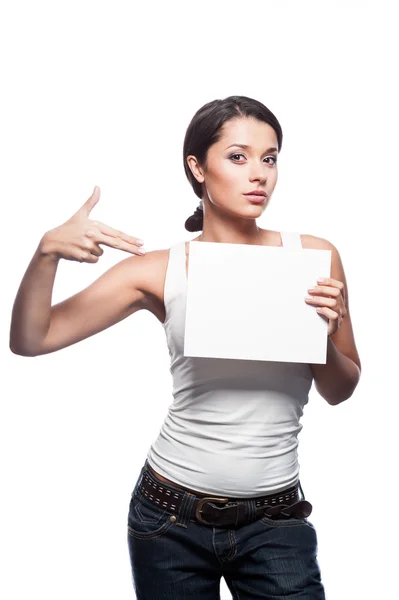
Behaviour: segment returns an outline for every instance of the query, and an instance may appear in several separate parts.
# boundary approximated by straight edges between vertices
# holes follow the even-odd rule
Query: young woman
[[[44,234],[21,283],[13,308],[10,341],[11,351],[28,357],[56,351],[89,337],[142,309],[150,310],[165,328],[171,359],[174,398],[158,436],[151,445],[130,499],[127,534],[134,586],[138,600],[219,600],[220,579],[223,575],[233,597],[239,600],[296,598],[318,600],[325,598],[317,557],[317,534],[308,518],[313,506],[306,500],[300,483],[297,454],[299,423],[313,380],[320,395],[332,406],[350,398],[358,383],[361,367],[350,320],[347,283],[339,253],[331,242],[314,236],[260,229],[255,221],[267,207],[277,181],[277,162],[282,143],[282,130],[275,116],[260,102],[240,95],[207,103],[194,115],[185,135],[183,157],[186,174],[201,204],[184,225],[189,232],[202,231],[195,241],[327,249],[332,251],[331,273],[323,273],[324,279],[309,283],[309,297],[303,298],[328,321],[327,361],[326,365],[242,360],[218,360],[183,356],[185,309],[190,242],[181,242],[168,249],[140,254],[140,240],[88,217],[99,198],[99,188],[65,224]],[[111,268],[86,289],[51,307],[51,295],[59,259],[96,263],[103,252],[100,243],[134,254]]]

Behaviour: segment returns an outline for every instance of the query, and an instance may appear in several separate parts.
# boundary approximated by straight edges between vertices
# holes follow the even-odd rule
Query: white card
[[[316,285],[318,277],[330,277],[331,251],[310,249],[210,242],[190,242],[184,346],[184,356],[322,364],[326,364],[328,320],[316,312],[316,306],[306,303],[307,289]]]

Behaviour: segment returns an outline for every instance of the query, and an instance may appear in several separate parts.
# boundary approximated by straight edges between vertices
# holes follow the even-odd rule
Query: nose
[[[265,176],[265,172],[263,167],[260,163],[255,163],[251,166],[250,170],[250,174],[249,179],[251,182],[254,181],[258,181],[262,183],[263,185],[267,180],[267,176]]]
[[[251,172],[249,178],[250,181],[258,181],[264,185],[267,181],[267,177],[265,177],[264,173],[258,168],[254,168]]]

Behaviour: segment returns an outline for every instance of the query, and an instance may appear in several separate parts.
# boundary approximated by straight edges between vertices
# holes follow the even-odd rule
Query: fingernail
[[[139,248],[137,252],[140,254],[144,255],[146,252],[144,249],[140,248]]]
[[[137,239],[137,244],[139,245],[143,245],[144,243],[144,241],[140,239]]]

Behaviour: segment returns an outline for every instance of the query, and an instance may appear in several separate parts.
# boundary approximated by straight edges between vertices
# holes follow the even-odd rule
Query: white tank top
[[[212,495],[231,497],[256,497],[284,490],[298,482],[299,466],[297,454],[298,435],[302,428],[300,422],[313,379],[309,364],[284,362],[184,357],[183,352],[187,284],[185,245],[184,241],[171,246],[164,288],[165,317],[164,328],[171,359],[170,370],[173,380],[173,399],[158,436],[152,444],[147,455],[148,462],[159,474],[185,487]],[[284,247],[301,248],[301,239],[298,232],[280,232]]]

